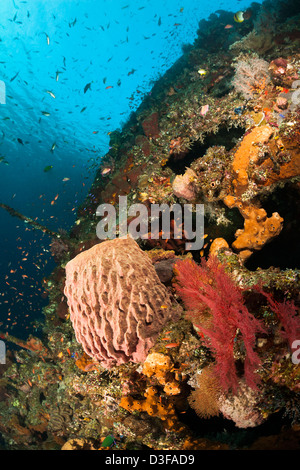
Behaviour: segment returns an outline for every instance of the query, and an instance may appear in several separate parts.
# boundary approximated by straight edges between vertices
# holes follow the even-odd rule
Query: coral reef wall
[[[43,335],[39,338],[31,336],[25,341],[0,332],[0,337],[9,344],[6,364],[0,366],[0,445],[14,449],[102,449],[113,448],[130,450],[269,449],[299,448],[299,286],[299,256],[297,231],[299,227],[300,125],[300,102],[299,3],[266,1],[261,5],[253,3],[246,12],[219,12],[200,22],[195,43],[183,46],[183,56],[153,87],[151,92],[122,128],[110,133],[110,149],[101,162],[89,194],[78,210],[76,224],[62,240],[51,245],[58,266],[44,284],[50,301],[44,309]],[[119,212],[120,196],[126,196],[128,206],[138,202],[146,211],[147,224],[141,224],[140,237],[105,240],[97,238],[97,207],[103,203]],[[189,204],[195,217],[197,204],[205,204],[205,224],[202,249],[186,250],[187,226],[172,214],[168,235],[160,225],[156,234],[152,233],[150,213],[153,203],[181,206]],[[121,228],[116,218],[116,233]],[[221,351],[227,359],[222,364]]]

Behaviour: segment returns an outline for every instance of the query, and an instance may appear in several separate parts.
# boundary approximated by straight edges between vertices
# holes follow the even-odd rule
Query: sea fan
[[[300,338],[300,317],[297,312],[299,312],[294,302],[285,300],[281,302],[276,301],[271,294],[264,291],[259,285],[254,288],[260,293],[265,296],[273,312],[275,313],[283,328],[283,331],[281,331],[281,335],[288,343],[292,349],[292,344],[295,340]]]
[[[253,57],[249,55],[237,61],[235,65],[235,75],[233,79],[232,83],[236,91],[244,96],[244,98],[248,100],[253,98],[255,93],[264,91],[265,87],[269,82],[270,78],[268,70],[269,64],[264,60],[257,57]]]
[[[224,391],[231,389],[234,393],[239,385],[234,356],[234,346],[238,333],[243,341],[246,353],[244,368],[245,379],[248,386],[255,389],[259,381],[259,376],[254,372],[260,367],[260,358],[254,350],[255,345],[256,333],[264,331],[263,324],[251,314],[245,305],[241,289],[234,282],[216,257],[210,256],[209,261],[202,260],[200,266],[191,260],[181,261],[175,264],[176,282],[175,287],[182,299],[188,311],[187,315],[193,322],[203,338],[204,344],[210,348],[214,355],[216,363],[216,370],[221,386]]]

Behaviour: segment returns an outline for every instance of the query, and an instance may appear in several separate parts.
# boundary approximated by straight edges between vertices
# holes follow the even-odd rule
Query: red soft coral
[[[244,368],[245,380],[250,388],[256,388],[260,377],[255,372],[260,365],[260,358],[254,350],[256,333],[264,331],[262,323],[253,316],[245,306],[241,288],[236,285],[217,258],[211,255],[207,262],[202,258],[201,265],[197,265],[194,261],[186,260],[176,263],[175,270],[177,276],[175,287],[182,299],[188,311],[188,315],[202,335],[204,343],[212,350],[216,361],[216,372],[219,378],[220,384],[224,391],[231,389],[235,392],[238,386],[238,379],[234,355],[234,343],[239,333],[243,341],[246,353]]]
[[[297,312],[299,312],[294,302],[285,300],[281,302],[276,301],[271,294],[264,291],[262,289],[260,286],[256,286],[256,290],[265,296],[273,312],[275,313],[283,328],[283,331],[281,331],[281,335],[288,343],[291,349],[292,348],[292,344],[295,340],[300,338],[300,317]]]

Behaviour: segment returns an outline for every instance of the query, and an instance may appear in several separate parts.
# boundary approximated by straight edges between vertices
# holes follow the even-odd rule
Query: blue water
[[[0,79],[6,88],[6,104],[0,104],[0,157],[4,157],[0,165],[0,201],[54,230],[70,228],[76,219],[76,209],[88,192],[101,158],[109,150],[109,132],[120,129],[151,89],[156,80],[182,55],[182,44],[194,43],[199,21],[219,9],[237,11],[249,7],[249,1],[159,0],[50,0],[0,0]],[[24,338],[38,331],[37,321],[42,319],[41,308],[48,302],[43,297],[43,279],[50,274],[55,265],[49,250],[50,237],[30,228],[23,222],[0,209],[1,250],[0,265],[0,329]],[[46,166],[53,166],[49,172],[44,171]]]

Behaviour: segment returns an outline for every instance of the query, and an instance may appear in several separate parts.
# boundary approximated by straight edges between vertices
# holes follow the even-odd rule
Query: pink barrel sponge
[[[131,237],[105,241],[79,254],[66,264],[66,275],[65,294],[67,298],[70,312],[70,317],[75,333],[76,338],[87,354],[106,368],[125,363],[129,361],[138,362],[144,361],[150,348],[154,345],[155,340],[167,321],[171,320],[171,301],[166,287],[161,283],[148,255],[141,250],[138,245]]]

